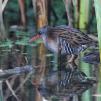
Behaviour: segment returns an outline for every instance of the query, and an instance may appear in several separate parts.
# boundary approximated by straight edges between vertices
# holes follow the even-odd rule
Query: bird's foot
[[[75,61],[76,57],[73,53],[68,61],[68,63],[75,63]]]
[[[72,70],[72,71],[76,70],[78,66],[77,65],[75,61],[69,63],[68,60],[65,65],[66,69]]]
[[[68,63],[74,63],[76,62],[72,59],[68,60]]]
[[[68,60],[69,65],[70,64],[74,64],[75,62],[75,60]]]
[[[68,63],[75,63],[76,57],[77,59],[77,55],[72,54],[70,60],[69,58]]]

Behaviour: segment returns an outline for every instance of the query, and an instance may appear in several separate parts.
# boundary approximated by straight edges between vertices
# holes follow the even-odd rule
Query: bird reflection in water
[[[96,80],[90,79],[88,78],[84,72],[82,72],[79,70],[78,69],[76,64],[68,64],[66,68],[68,70],[63,70],[60,72],[59,73],[61,73],[61,79],[58,77],[58,71],[54,71],[47,74],[41,83],[38,89],[40,91],[41,95],[45,97],[47,100],[49,97],[56,96],[59,98],[70,97],[76,94],[76,95],[80,95],[85,91],[91,87],[96,83]],[[75,66],[72,68],[75,68],[75,70],[71,68],[73,67],[71,66]]]

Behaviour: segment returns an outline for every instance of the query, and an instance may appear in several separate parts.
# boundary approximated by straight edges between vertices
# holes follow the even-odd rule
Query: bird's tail
[[[98,42],[94,41],[90,43],[90,48],[96,49],[97,47],[98,49]]]
[[[90,47],[96,47],[94,48],[98,47],[98,38],[96,36],[92,35],[88,35],[91,39],[92,40],[90,44],[89,43]]]

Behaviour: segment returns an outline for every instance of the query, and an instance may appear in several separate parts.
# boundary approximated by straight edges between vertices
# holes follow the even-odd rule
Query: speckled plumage
[[[80,52],[86,49],[90,46],[94,45],[95,43],[93,39],[92,39],[86,34],[77,29],[73,28],[69,26],[63,25],[59,25],[61,26],[54,26],[56,27],[49,26],[45,26],[41,28],[40,27],[39,33],[41,36],[46,47],[50,50],[55,53],[58,53],[60,55],[64,54],[68,55],[72,55],[69,61],[69,62],[73,62],[77,56]]]
[[[94,43],[92,39],[86,34],[74,28],[68,27],[70,26],[62,25],[60,26],[52,27],[48,26],[41,28],[39,32],[40,32],[42,37],[44,41],[44,43],[48,49],[49,49],[54,52],[58,53],[58,47],[62,48],[61,49],[61,52],[65,54],[79,54],[79,52],[85,49],[90,46],[90,45]],[[67,47],[71,47],[69,49],[65,48]],[[72,52],[67,51],[69,50]]]
[[[96,50],[89,52],[85,53],[83,57],[82,56],[81,60],[87,63],[94,64],[99,64],[100,62],[100,54],[98,50]]]

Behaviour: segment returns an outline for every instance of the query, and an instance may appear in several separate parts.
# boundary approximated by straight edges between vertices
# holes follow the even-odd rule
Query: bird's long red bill
[[[33,42],[42,37],[38,34],[34,35],[29,41],[29,42]]]

